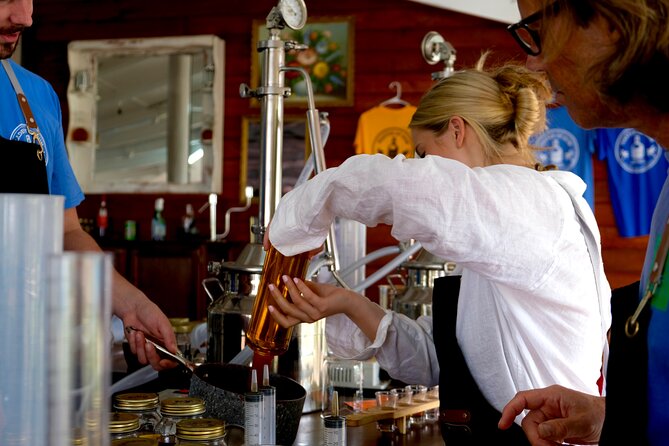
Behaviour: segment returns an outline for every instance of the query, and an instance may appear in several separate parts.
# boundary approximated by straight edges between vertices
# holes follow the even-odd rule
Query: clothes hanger
[[[393,105],[407,106],[411,104],[401,98],[402,90],[401,83],[397,81],[394,81],[389,84],[389,89],[395,88],[396,92],[395,96],[380,103],[379,106],[383,107]]]

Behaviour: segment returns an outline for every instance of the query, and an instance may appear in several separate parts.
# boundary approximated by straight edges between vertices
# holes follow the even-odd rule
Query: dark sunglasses
[[[529,55],[534,56],[538,56],[542,51],[540,34],[538,30],[530,27],[531,24],[539,20],[549,13],[553,15],[557,14],[560,9],[559,2],[555,1],[542,10],[536,12],[530,15],[518,22],[507,27],[512,36],[524,51]]]

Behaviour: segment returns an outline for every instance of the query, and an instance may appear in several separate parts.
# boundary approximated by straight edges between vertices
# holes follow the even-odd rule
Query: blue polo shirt
[[[84,199],[84,195],[76,179],[71,167],[65,145],[60,104],[56,94],[51,86],[47,81],[11,61],[11,65],[28,101],[39,128],[45,153],[45,159],[49,190],[52,195],[63,195],[65,199],[65,208],[71,208],[76,206]],[[0,65],[0,136],[10,140],[32,142],[13,87],[4,68]]]
[[[655,206],[667,176],[669,163],[664,155],[664,149],[653,139],[633,129],[597,129],[597,144],[600,159],[606,159],[610,196],[616,222],[620,235],[624,237],[642,236],[649,234],[651,220]]]

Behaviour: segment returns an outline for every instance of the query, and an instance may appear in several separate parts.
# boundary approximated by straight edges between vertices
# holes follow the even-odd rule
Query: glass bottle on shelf
[[[159,396],[155,393],[125,393],[114,396],[114,407],[117,412],[130,413],[138,415],[140,419],[140,423],[139,432],[144,433],[153,433],[161,418],[159,410]]]
[[[156,427],[155,432],[160,435],[162,444],[176,444],[177,423],[184,420],[191,419],[201,419],[205,410],[205,403],[201,398],[193,397],[184,397],[182,398],[170,398],[162,401],[160,407],[160,411],[162,418]]]
[[[107,236],[108,226],[108,211],[106,205],[106,196],[103,194],[97,216],[97,233],[98,237],[103,238]]]
[[[182,224],[179,230],[180,235],[185,238],[191,237],[197,233],[197,230],[195,226],[195,215],[194,210],[192,204],[188,203],[186,206],[186,210],[184,215],[182,217]]]
[[[162,213],[164,209],[164,198],[156,198],[154,205],[154,215],[151,224],[151,236],[152,240],[157,240],[161,241],[166,239],[166,223]]]
[[[181,445],[226,446],[225,437],[225,421],[212,418],[203,418],[197,419],[184,420],[177,423],[177,444]]]

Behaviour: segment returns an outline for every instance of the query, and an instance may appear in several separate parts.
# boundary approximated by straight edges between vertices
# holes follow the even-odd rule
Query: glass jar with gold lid
[[[194,419],[184,420],[177,423],[177,445],[187,445],[191,446],[195,445],[218,446],[226,446],[225,438],[225,421],[212,418],[203,418],[201,419]]]
[[[130,413],[137,414],[140,418],[140,426],[139,431],[142,433],[153,433],[161,418],[159,410],[159,399],[158,394],[149,392],[150,393],[129,393],[119,394],[114,397],[114,407],[117,412]]]
[[[157,442],[153,440],[144,438],[126,438],[124,439],[120,439],[112,441],[111,446],[156,446]]]
[[[202,418],[205,411],[205,403],[201,398],[193,397],[183,397],[179,398],[170,398],[162,401],[160,407],[160,411],[162,418],[155,430],[161,437],[163,442],[176,443],[177,423],[184,420],[191,419],[198,419]]]
[[[110,414],[109,429],[111,440],[113,440],[136,437],[139,429],[139,416],[135,414],[114,412]]]

